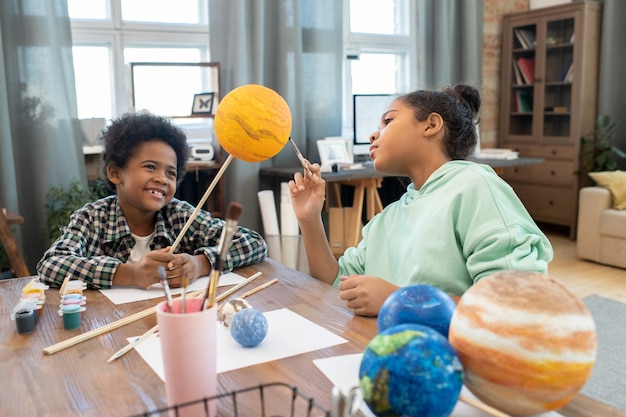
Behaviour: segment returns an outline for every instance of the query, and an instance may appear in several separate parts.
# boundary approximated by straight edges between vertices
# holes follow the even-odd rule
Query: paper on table
[[[349,389],[359,384],[359,371],[362,355],[361,353],[353,354],[313,360],[314,363],[327,378],[336,386],[344,392],[348,392]],[[490,417],[490,415],[467,404],[461,401],[458,401],[450,417]],[[375,417],[366,404],[362,404],[361,411],[366,417]],[[536,415],[535,417],[561,417],[563,416],[555,411]],[[469,398],[476,398],[464,385],[461,394]]]
[[[99,290],[104,295],[113,303],[117,305],[132,302],[156,298],[160,297],[164,297],[163,287],[159,284],[155,284],[148,289],[142,289],[131,287],[116,288]],[[233,272],[222,274],[218,282],[218,286],[225,286],[238,284],[246,280],[245,278]],[[193,282],[187,287],[187,291],[193,291],[207,288],[209,276],[199,278]],[[172,295],[182,294],[183,288],[171,288]]]
[[[307,319],[287,309],[280,309],[264,313],[268,321],[268,333],[265,339],[257,346],[253,348],[245,348],[238,344],[222,326],[217,326],[217,372],[219,373],[296,355],[348,342],[347,340],[329,331]],[[153,370],[158,374],[161,379],[165,381],[160,342],[157,333],[135,347],[137,351]],[[128,338],[129,342],[135,338]]]

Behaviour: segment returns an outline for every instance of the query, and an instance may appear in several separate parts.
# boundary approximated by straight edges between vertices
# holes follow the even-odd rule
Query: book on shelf
[[[565,82],[569,82],[570,84],[573,80],[573,65],[570,65],[566,74],[563,80]]]
[[[520,85],[524,84],[524,80],[522,77],[519,67],[515,61],[513,64],[513,65],[515,80],[515,84]]]
[[[519,152],[504,148],[482,148],[475,154],[475,158],[482,159],[497,159],[504,160],[517,159],[519,155]]]
[[[563,68],[561,72],[559,77],[559,81],[562,81],[567,82],[568,74],[571,74],[573,65],[572,58],[570,57]]]
[[[526,43],[525,39],[522,36],[519,28],[515,28],[514,31],[515,38],[520,46],[524,49],[529,49],[529,47]]]
[[[519,31],[520,37],[525,40],[524,41],[526,45],[525,49],[530,49],[535,47],[536,45],[536,36],[534,31],[530,29],[524,28],[518,28],[517,31]]]
[[[526,84],[534,84],[534,69],[535,63],[534,58],[530,57],[519,57],[516,61],[522,76]]]
[[[528,91],[519,90],[515,92],[516,100],[516,111],[523,113],[528,113],[532,112],[533,108],[533,98],[532,94]]]

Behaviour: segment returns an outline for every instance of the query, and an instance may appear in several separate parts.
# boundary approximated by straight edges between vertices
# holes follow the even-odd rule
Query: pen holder
[[[161,302],[157,307],[157,323],[159,327],[159,337],[161,344],[165,378],[165,387],[168,406],[172,406],[186,403],[207,397],[216,396],[217,384],[216,361],[216,341],[217,307],[202,310],[203,299],[198,298],[186,298],[185,314],[181,314],[181,299],[174,299],[171,312],[168,311],[166,302]],[[177,411],[171,410],[169,415],[178,417],[205,415],[204,405],[200,403],[195,406],[186,407]],[[216,404],[209,404],[208,417],[216,417]]]
[[[63,316],[63,321],[64,329],[69,330],[74,330],[80,328],[81,322],[81,312],[85,311],[85,307],[81,307],[80,305],[76,304],[70,304],[68,305],[62,305],[59,311],[59,315]]]

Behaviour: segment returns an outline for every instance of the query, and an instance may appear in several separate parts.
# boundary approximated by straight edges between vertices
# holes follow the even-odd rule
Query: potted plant
[[[46,233],[47,244],[52,244],[60,235],[60,230],[68,224],[72,213],[87,203],[109,195],[110,193],[103,181],[99,179],[90,182],[88,188],[84,187],[83,183],[79,181],[72,182],[67,189],[54,187],[50,188],[46,196],[46,204],[45,206],[47,218],[47,235]]]
[[[617,169],[617,163],[616,158],[626,158],[626,152],[613,145],[612,145],[615,134],[617,123],[612,121],[609,115],[600,115],[596,121],[596,129],[581,138],[582,142],[580,154],[581,158],[580,168],[579,172],[586,177],[589,172],[613,171]]]

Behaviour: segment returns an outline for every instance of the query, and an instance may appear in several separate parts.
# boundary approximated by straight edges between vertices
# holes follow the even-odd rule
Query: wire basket
[[[129,417],[141,417],[178,416],[188,407],[198,407],[199,404],[203,404],[204,414],[198,417],[204,416],[209,417],[209,410],[212,403],[216,404],[218,417],[329,417],[333,417],[331,413],[317,404],[314,399],[303,394],[296,388],[284,383],[277,382],[264,384],[217,395],[213,397],[205,398],[182,404],[137,414]]]

